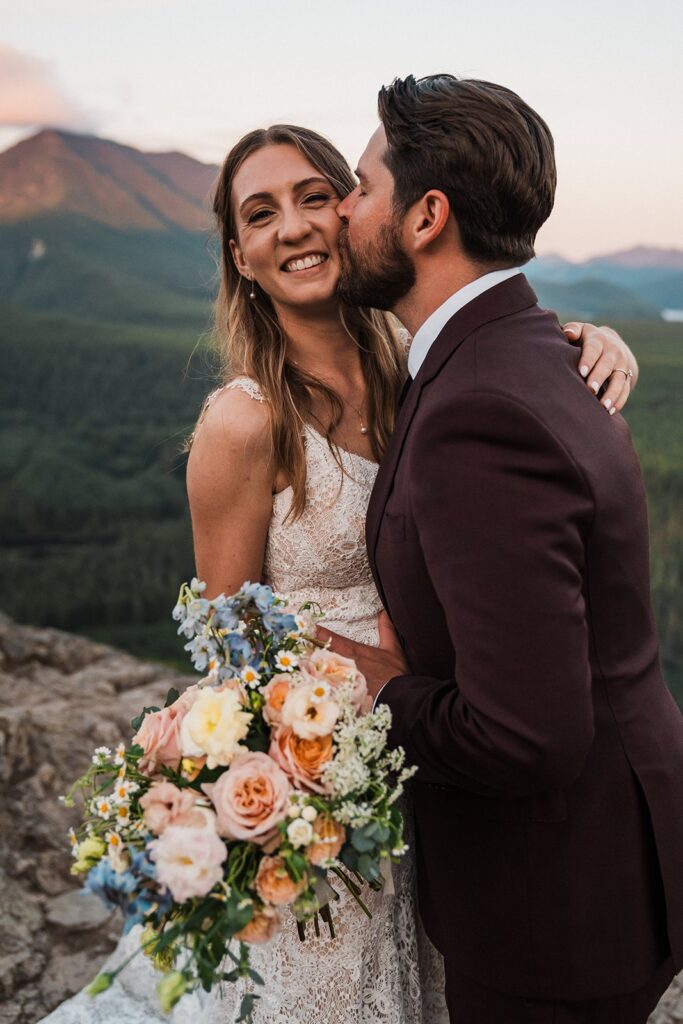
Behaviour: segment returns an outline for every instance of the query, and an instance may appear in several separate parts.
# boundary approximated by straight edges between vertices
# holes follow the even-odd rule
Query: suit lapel
[[[453,315],[433,343],[410,389],[397,418],[396,424],[380,466],[369,504],[366,523],[366,540],[369,559],[382,600],[386,603],[376,567],[375,554],[380,524],[392,487],[394,478],[410,425],[417,409],[422,389],[438,374],[444,364],[473,331],[486,324],[534,306],[538,299],[524,276],[519,274],[486,291]]]

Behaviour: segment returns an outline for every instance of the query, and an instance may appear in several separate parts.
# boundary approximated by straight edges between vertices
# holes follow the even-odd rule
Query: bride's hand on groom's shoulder
[[[578,362],[579,373],[585,378],[587,386],[597,395],[604,386],[605,390],[599,397],[600,402],[610,414],[620,411],[628,400],[638,380],[639,370],[637,360],[629,347],[616,331],[606,326],[597,327],[589,323],[569,322],[563,328],[565,335],[571,343],[582,346]]]
[[[381,611],[378,617],[379,647],[358,643],[324,628],[319,624],[316,634],[316,639],[324,644],[330,641],[330,649],[344,657],[352,658],[365,677],[370,695],[374,698],[386,683],[394,677],[408,674],[409,668],[402,647],[387,612]]]

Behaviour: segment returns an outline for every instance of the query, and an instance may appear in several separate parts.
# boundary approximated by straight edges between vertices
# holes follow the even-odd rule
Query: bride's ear
[[[429,190],[412,207],[407,216],[410,242],[414,251],[421,251],[438,239],[449,223],[451,210],[449,200],[441,190]]]
[[[247,263],[244,259],[242,252],[238,244],[235,240],[231,239],[229,242],[230,250],[234,263],[239,273],[246,278],[251,280],[253,276]]]

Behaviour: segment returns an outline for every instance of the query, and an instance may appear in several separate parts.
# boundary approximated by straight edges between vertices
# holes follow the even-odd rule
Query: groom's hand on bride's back
[[[402,647],[387,612],[381,611],[378,618],[379,638],[379,646],[376,647],[356,642],[319,626],[316,635],[318,641],[325,644],[329,641],[331,649],[342,656],[354,659],[359,669],[365,677],[370,695],[374,698],[382,688],[390,679],[407,674],[409,670]]]
[[[588,387],[599,397],[599,401],[610,415],[620,411],[628,400],[638,380],[639,370],[637,360],[629,347],[616,331],[606,326],[597,327],[589,323],[569,322],[563,328],[565,335],[570,342],[582,346],[577,366]]]

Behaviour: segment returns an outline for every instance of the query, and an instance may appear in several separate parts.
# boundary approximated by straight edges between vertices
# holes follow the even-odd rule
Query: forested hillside
[[[27,313],[5,306],[0,311],[0,492],[0,529],[2,562],[0,607],[19,621],[55,625],[109,639],[136,653],[184,662],[182,648],[169,617],[179,582],[193,573],[191,538],[184,486],[183,442],[214,379],[206,344],[194,351],[200,331],[132,327]],[[641,363],[641,382],[626,412],[643,464],[650,500],[653,553],[653,590],[668,680],[683,703],[683,438],[683,416],[678,398],[683,381],[683,325],[639,322],[616,324],[635,349]]]

